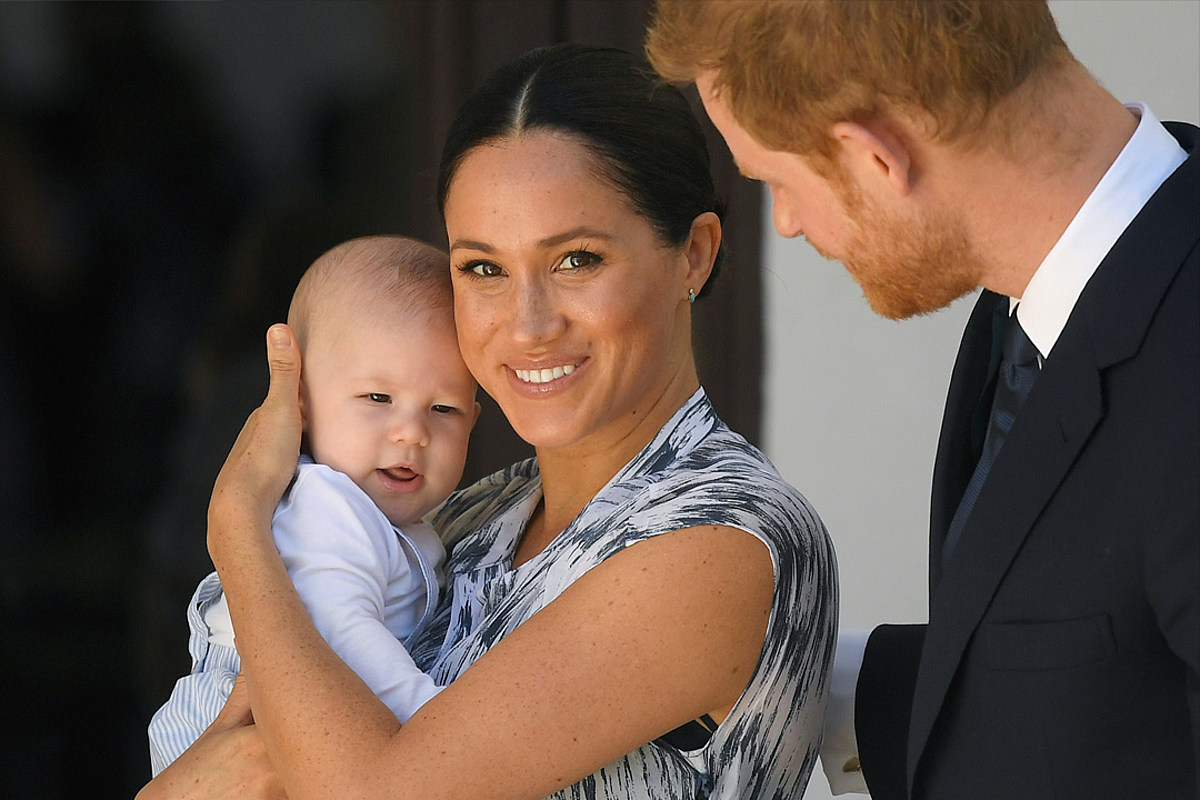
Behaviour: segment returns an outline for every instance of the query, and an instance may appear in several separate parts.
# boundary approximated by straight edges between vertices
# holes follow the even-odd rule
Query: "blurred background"
[[[365,0],[361,2],[160,3],[0,3],[0,798],[130,798],[149,777],[146,721],[188,667],[184,610],[195,583],[211,568],[204,547],[204,512],[213,479],[244,418],[264,393],[263,331],[284,316],[296,278],[318,253],[351,236],[389,232],[445,243],[432,190],[443,133],[463,98],[492,68],[530,48],[567,40],[640,49],[651,0]],[[738,179],[718,138],[711,136],[715,176],[730,205],[727,265],[712,295],[696,307],[701,376],[725,421],[757,442],[814,502],[836,539],[842,567],[844,619],[855,625],[922,619],[929,475],[945,386],[969,301],[903,326],[873,318],[839,265],[823,262],[804,244],[774,237],[759,187]],[[1051,5],[1073,50],[1122,99],[1146,99],[1162,118],[1197,120],[1200,1],[1055,0]],[[490,406],[473,438],[468,480],[528,453]],[[819,775],[805,797],[828,797]]]
[[[296,279],[317,255],[346,237],[395,232],[445,244],[433,190],[443,134],[464,98],[493,68],[530,48],[569,40],[641,50],[650,0],[397,0],[386,2],[139,3],[0,3],[0,502],[0,798],[128,798],[150,777],[144,727],[177,678],[189,669],[184,611],[196,582],[211,569],[203,538],[210,486],[238,429],[265,392],[264,331],[284,317]],[[722,149],[716,173],[731,204],[729,276],[699,316],[712,395],[731,424],[757,437],[761,359],[759,191],[736,175]],[[530,453],[486,402],[464,480],[473,480]]]

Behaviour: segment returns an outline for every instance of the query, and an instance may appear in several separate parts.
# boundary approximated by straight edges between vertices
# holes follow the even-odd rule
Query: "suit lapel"
[[[1104,415],[1102,371],[1136,354],[1163,296],[1190,251],[1198,245],[1195,221],[1200,215],[1200,160],[1195,151],[1197,129],[1167,124],[1192,157],[1167,180],[1110,251],[1084,291],[1002,449],[959,542],[943,572],[936,571],[931,550],[931,574],[941,578],[931,585],[930,618],[916,683],[908,744],[908,779],[911,792],[917,767],[965,650],[1022,544]],[[931,540],[940,546],[954,509],[945,507],[962,495],[962,454],[969,446],[970,390],[979,383],[979,369],[967,366],[958,395],[953,380],[950,395],[964,400],[948,403],[935,471]],[[977,340],[968,351],[969,325],[959,357],[986,354]],[[978,307],[971,321],[980,326]]]
[[[1103,402],[1099,372],[1092,357],[1058,361],[1061,367],[1046,365],[1007,440],[977,501],[972,516],[931,597],[928,627],[914,694],[914,707],[910,725],[909,752],[921,754],[968,643],[1018,551],[1103,415]],[[915,759],[910,760],[910,781],[915,767]]]
[[[930,515],[929,585],[934,588],[940,581],[943,545],[950,522],[972,473],[981,449],[1001,350],[1002,334],[1009,298],[984,290],[968,321],[956,360],[948,392],[939,439],[932,485]]]

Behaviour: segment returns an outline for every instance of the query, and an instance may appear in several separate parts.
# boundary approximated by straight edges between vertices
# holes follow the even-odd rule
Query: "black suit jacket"
[[[960,540],[946,564],[939,563],[946,530],[976,462],[980,437],[971,430],[985,392],[993,346],[993,307],[1006,299],[984,291],[967,326],[952,377],[934,470],[930,546],[930,614],[928,626],[881,626],[869,639],[856,695],[856,722],[862,766],[874,800],[1089,798],[1120,800],[1200,797],[1200,410],[1200,152],[1196,127],[1167,125],[1189,155],[1117,241],[1084,290],[994,464]]]

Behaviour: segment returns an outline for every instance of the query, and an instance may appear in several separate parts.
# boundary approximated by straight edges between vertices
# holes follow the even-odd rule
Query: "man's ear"
[[[841,144],[844,164],[852,173],[854,179],[860,187],[870,180],[882,180],[901,197],[907,197],[912,190],[912,152],[902,137],[884,122],[860,123],[841,120],[832,127],[833,137]]]
[[[687,261],[687,269],[685,277],[685,290],[680,296],[685,296],[688,288],[698,295],[710,276],[722,239],[722,230],[720,218],[714,212],[704,212],[696,217],[693,221],[688,239],[684,246],[683,254]]]

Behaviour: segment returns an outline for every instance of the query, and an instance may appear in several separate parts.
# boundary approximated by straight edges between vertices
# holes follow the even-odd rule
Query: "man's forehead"
[[[711,120],[722,136],[732,155],[734,164],[740,174],[748,178],[757,179],[753,165],[747,162],[753,160],[755,150],[764,149],[736,119],[724,98],[713,90],[714,76],[710,73],[702,73],[696,78],[701,100]]]
[[[715,83],[715,76],[711,73],[700,73],[695,81],[701,101],[709,117],[713,123],[727,140],[741,128],[737,123],[724,97],[714,89]]]
[[[721,101],[720,93],[716,91],[717,76],[714,70],[706,70],[697,74],[695,81],[700,97],[706,108],[714,101]]]

